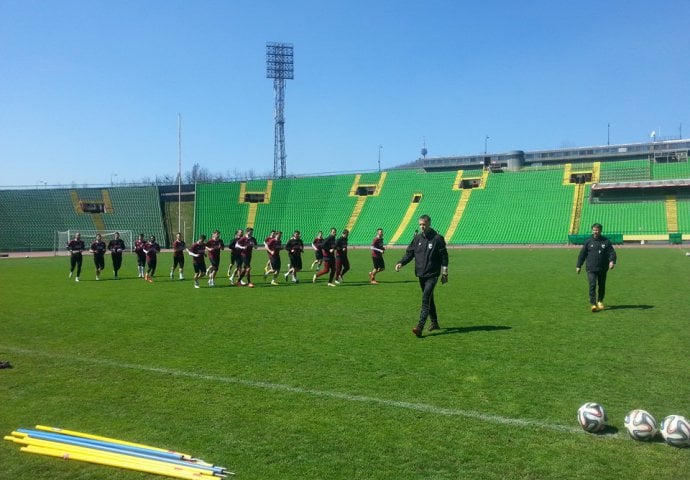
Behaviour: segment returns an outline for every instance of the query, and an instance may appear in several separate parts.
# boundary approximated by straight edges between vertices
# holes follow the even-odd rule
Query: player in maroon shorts
[[[206,267],[204,259],[206,248],[206,235],[201,234],[197,242],[194,243],[187,251],[193,258],[194,282],[194,288],[200,288],[198,280],[206,274]]]
[[[96,281],[100,280],[100,275],[101,271],[105,268],[105,259],[106,244],[102,241],[102,237],[100,233],[96,235],[95,241],[91,244],[90,248],[90,252],[93,253],[94,265],[95,263]]]
[[[109,241],[107,248],[111,253],[111,258],[113,265],[114,278],[119,280],[118,273],[120,268],[122,264],[122,259],[123,253],[126,248],[124,241],[121,238],[119,232],[115,232],[115,238]]]
[[[322,231],[319,231],[317,235],[312,242],[311,246],[314,250],[315,255],[315,259],[311,266],[311,270],[315,268],[320,269],[323,262],[323,256],[322,247],[324,240]]]
[[[251,269],[252,251],[257,246],[257,242],[253,235],[253,228],[248,227],[244,236],[237,241],[236,246],[241,252],[242,268],[238,279],[239,285],[253,288],[254,285],[251,281]],[[243,280],[246,275],[246,281]]]
[[[137,257],[138,275],[139,278],[144,278],[145,273],[146,257],[144,250],[146,243],[145,238],[143,232],[135,242],[134,251]]]
[[[237,275],[242,265],[241,260],[241,250],[236,247],[236,244],[239,239],[243,237],[243,233],[244,233],[242,229],[237,229],[234,237],[229,244],[228,248],[230,251],[231,259],[228,268],[227,275],[229,279],[230,284],[234,286],[235,280],[235,275]]]
[[[383,230],[379,227],[372,242],[371,248],[372,254],[373,270],[369,272],[370,284],[378,284],[375,278],[376,274],[384,270],[385,266],[383,255],[385,248],[383,238]]]
[[[270,253],[268,253],[269,248],[268,246],[269,242],[271,242],[274,237],[276,233],[276,231],[275,230],[271,230],[270,234],[265,239],[263,243],[265,249],[267,253],[267,261],[264,268],[264,276],[265,278],[271,269],[271,262]]]
[[[265,279],[268,275],[272,275],[271,285],[278,285],[276,278],[280,271],[282,265],[281,264],[280,251],[282,247],[281,239],[282,235],[282,231],[275,231],[272,238],[266,243],[267,247],[267,251],[269,256],[270,268],[264,275]]]
[[[335,252],[336,258],[336,271],[335,275],[336,279],[334,283],[338,284],[342,283],[344,275],[349,271],[350,267],[347,250],[348,248],[348,242],[349,230],[344,228],[339,239],[336,240]]]
[[[76,282],[79,282],[79,277],[80,277],[83,259],[82,253],[85,248],[85,245],[83,241],[79,232],[77,232],[74,239],[68,242],[66,249],[70,252],[70,268],[69,279],[73,276],[74,269],[77,268],[77,271],[75,279]]]
[[[173,264],[170,271],[170,278],[173,279],[174,277],[174,272],[175,268],[179,268],[179,279],[182,280],[184,279],[183,272],[185,260],[184,253],[186,249],[186,244],[182,238],[182,234],[178,232],[176,235],[176,239],[173,243]]]
[[[220,257],[221,252],[225,247],[223,240],[220,237],[220,232],[216,230],[212,233],[212,237],[206,244],[206,248],[208,255],[210,265],[207,271],[209,278],[208,283],[210,287],[215,287],[215,277],[219,269]]]
[[[153,277],[155,273],[157,265],[157,255],[161,250],[160,246],[156,241],[156,237],[152,235],[149,240],[145,245],[143,250],[146,255],[147,271],[144,277],[149,283],[153,283]]]
[[[323,275],[329,272],[329,280],[327,285],[333,287],[337,286],[333,282],[335,274],[335,246],[337,229],[331,228],[329,236],[324,239],[321,248],[323,256],[323,260],[322,269],[317,272],[312,278],[312,282],[315,283],[318,278]]]
[[[289,256],[289,269],[284,275],[286,282],[289,275],[292,275],[292,283],[299,283],[296,275],[302,268],[302,259],[301,255],[304,249],[304,244],[302,240],[300,231],[296,230],[293,234],[292,238],[287,241],[285,247]]]

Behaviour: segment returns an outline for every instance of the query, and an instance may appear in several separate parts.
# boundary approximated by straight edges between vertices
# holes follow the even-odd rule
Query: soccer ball
[[[669,415],[662,421],[660,430],[665,441],[670,445],[678,447],[690,447],[690,423],[685,417],[678,415]]]
[[[625,418],[624,423],[626,430],[631,437],[636,440],[649,440],[656,436],[658,432],[657,422],[651,414],[644,410],[637,409],[628,413]]]
[[[607,416],[603,408],[599,403],[589,402],[580,407],[577,414],[579,423],[584,430],[591,433],[598,432],[605,428],[607,423]]]

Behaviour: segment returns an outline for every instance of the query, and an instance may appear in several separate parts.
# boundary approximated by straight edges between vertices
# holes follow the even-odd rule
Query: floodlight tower
[[[294,79],[293,44],[268,42],[266,46],[266,56],[267,60],[266,71],[266,77],[274,79],[275,101],[274,155],[274,177],[285,178],[286,174],[286,160],[284,126],[285,122],[284,115],[285,85],[285,80]]]

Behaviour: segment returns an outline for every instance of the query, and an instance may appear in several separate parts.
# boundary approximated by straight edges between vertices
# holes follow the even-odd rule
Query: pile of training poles
[[[175,478],[185,479],[223,478],[235,474],[222,467],[217,466],[186,454],[130,442],[51,427],[37,425],[35,430],[19,429],[3,439],[22,445],[20,451],[60,458],[64,460],[73,460],[128,469]]]

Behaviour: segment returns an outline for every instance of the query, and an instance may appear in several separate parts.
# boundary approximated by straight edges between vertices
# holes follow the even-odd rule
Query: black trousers
[[[587,272],[587,274],[589,285],[589,296],[590,304],[594,305],[598,302],[603,302],[605,296],[606,286],[606,282],[607,270],[603,270],[596,272]],[[598,287],[598,296],[597,293],[597,285]]]
[[[76,276],[79,277],[81,273],[83,258],[82,254],[72,254],[70,258],[70,268],[71,266],[70,272],[71,272],[75,271],[74,270],[76,266],[77,270]]]
[[[418,279],[422,292],[422,302],[418,326],[422,330],[429,316],[433,322],[437,322],[437,316],[436,307],[434,299],[434,290],[438,281],[438,277],[421,277]]]
[[[118,274],[117,273],[121,267],[122,263],[122,254],[120,253],[113,253],[112,255],[111,253],[111,258],[113,265],[113,269],[116,274]]]

